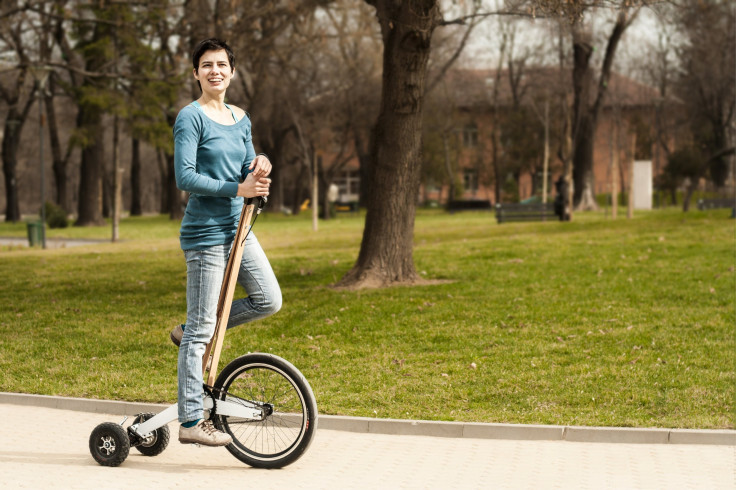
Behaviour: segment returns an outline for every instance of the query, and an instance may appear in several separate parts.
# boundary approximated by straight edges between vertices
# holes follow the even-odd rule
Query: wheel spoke
[[[228,376],[224,386],[218,386],[219,398],[245,406],[258,407],[264,410],[264,419],[258,420],[224,416],[219,416],[218,425],[233,437],[233,443],[227,448],[235,455],[250,464],[252,460],[259,461],[277,461],[282,458],[286,459],[303,438],[309,424],[306,418],[308,414],[301,389],[296,386],[295,375],[265,363],[244,364],[237,370]],[[310,389],[309,396],[313,397]]]

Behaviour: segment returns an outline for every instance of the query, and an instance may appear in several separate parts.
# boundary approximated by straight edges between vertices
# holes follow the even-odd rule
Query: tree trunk
[[[140,145],[140,140],[136,138],[132,138],[131,146],[131,195],[130,216],[142,216],[142,211],[141,175]]]
[[[23,123],[21,119],[21,114],[13,107],[11,107],[5,121],[2,149],[3,171],[6,190],[6,207],[5,218],[6,222],[18,222],[21,218],[19,200],[17,176],[17,152],[20,141],[20,136]]]
[[[494,129],[492,129],[491,137],[492,153],[491,158],[494,175],[494,182],[495,204],[500,204],[503,200],[502,196],[503,188],[503,183],[506,176],[502,176],[503,172],[499,155],[499,145],[498,132],[494,124]]]
[[[67,177],[67,168],[68,156],[66,159],[62,154],[53,96],[51,95],[45,95],[45,102],[46,114],[48,122],[49,137],[52,159],[52,167],[55,183],[55,202],[68,214],[70,210],[68,195]],[[49,92],[53,95],[54,90],[54,76],[49,79],[50,88]]]
[[[308,169],[306,165],[299,165],[299,172],[294,189],[294,200],[292,206],[292,213],[297,216],[301,211],[301,205],[305,198],[306,185],[304,184],[307,180],[309,175]]]
[[[268,153],[269,159],[272,163],[272,169],[269,177],[273,181],[269,191],[268,199],[269,203],[268,209],[271,211],[277,211],[282,209],[284,201],[283,182],[282,176],[283,176],[281,161],[281,152],[279,149],[273,157]],[[279,164],[274,164],[275,161]]]
[[[593,52],[590,36],[579,28],[573,31],[573,91],[574,97],[572,127],[573,152],[572,157],[573,200],[572,206],[581,211],[588,208],[580,206],[583,196],[586,196],[586,207],[592,195],[593,164],[592,160],[593,152],[593,142],[595,130],[595,124],[589,112],[590,102],[591,75],[590,62]]]
[[[725,185],[729,172],[729,158],[724,156],[710,159],[709,164],[709,171],[711,179],[717,188],[721,188]],[[713,124],[711,139],[711,144],[713,149],[720,150],[728,146],[728,137],[726,133],[728,123],[722,123],[717,125]]]
[[[322,206],[322,220],[328,220],[334,218],[333,211],[335,205],[328,200],[329,183],[323,178],[320,179],[321,182],[319,190],[320,195],[319,200]]]
[[[184,208],[182,200],[182,193],[178,188],[176,182],[174,159],[174,154],[169,154],[163,151],[166,169],[166,180],[162,183],[165,188],[164,192],[167,199],[166,205],[171,220],[181,220],[184,215]],[[167,121],[172,129],[176,120],[177,114],[170,111],[167,115]]]
[[[592,81],[589,64],[594,49],[589,33],[584,33],[578,25],[573,31],[573,49],[574,57],[573,82],[575,99],[574,112],[573,139],[574,143],[573,174],[574,185],[573,204],[580,210],[598,210],[594,192],[593,153],[598,116],[608,89],[613,62],[618,43],[629,24],[629,13],[623,9],[619,14],[613,30],[609,36],[596,90],[594,103],[590,104],[590,91],[592,87]]]
[[[169,214],[168,184],[168,177],[167,162],[164,154],[164,150],[158,149],[157,152],[157,161],[161,180],[159,200],[159,213],[164,214]]]
[[[574,193],[573,200],[577,210],[597,210],[598,208],[595,198],[594,189],[594,184],[595,178],[593,170],[593,161],[594,143],[596,123],[591,114],[583,114],[578,121],[574,140],[573,163],[573,171]]]
[[[443,132],[442,136],[443,142],[444,158],[445,168],[447,175],[449,183],[448,188],[448,194],[447,205],[449,209],[450,204],[455,198],[455,176],[452,169],[449,152],[449,147],[448,136],[446,132]]]
[[[79,107],[77,118],[77,132],[83,136],[84,141],[82,145],[78,205],[78,216],[75,226],[100,226],[105,224],[102,213],[103,209],[103,188],[105,173],[104,128],[103,123],[104,110],[102,104],[96,98],[89,95],[98,93],[103,84],[101,80],[86,76],[77,93]],[[93,38],[84,48],[85,69],[91,72],[101,71],[108,60],[103,41],[106,37],[108,26],[95,25]]]
[[[690,203],[692,196],[694,192],[697,188],[698,182],[699,179],[691,179],[691,180],[686,187],[683,202],[683,212],[688,212],[690,207]]]
[[[87,144],[83,148],[81,154],[81,162],[78,207],[78,218],[74,226],[100,226],[105,224],[102,214],[103,182],[105,157],[104,152],[104,128],[102,124],[103,115],[101,108],[95,105],[82,103],[79,107],[77,122],[77,128],[86,135]]]
[[[367,199],[367,213],[359,257],[355,265],[341,280],[338,285],[351,288],[378,287],[401,283],[413,283],[418,279],[413,260],[413,235],[415,211],[420,182],[421,156],[422,109],[430,47],[431,36],[441,17],[437,2],[416,0],[399,2],[388,0],[376,0],[369,3],[376,7],[384,44],[382,95],[381,108],[375,127],[375,141],[372,153],[374,157],[369,179],[371,192]]]
[[[112,217],[113,183],[113,175],[114,171],[104,167],[103,171],[102,202],[102,214],[103,218],[108,219]]]
[[[165,154],[165,158],[167,165],[167,182],[166,180],[169,214],[171,220],[181,220],[184,215],[184,208],[181,197],[181,191],[177,188],[174,166],[174,155]]]
[[[373,128],[371,129],[367,144],[359,131],[355,131],[355,146],[358,154],[359,166],[359,178],[360,182],[359,189],[359,197],[358,201],[359,207],[365,207],[370,193],[369,178],[370,180],[370,170],[372,166],[372,156],[371,152],[374,146],[373,143],[375,137]]]
[[[282,158],[285,137],[289,133],[282,129],[272,132],[271,138],[263,138],[261,146],[264,152],[268,157],[272,164],[272,170],[270,176],[272,183],[268,198],[268,209],[275,210],[280,210],[284,203],[284,190],[281,184],[282,180],[282,174],[281,170],[283,166]],[[267,142],[273,140],[273,144],[271,147]]]

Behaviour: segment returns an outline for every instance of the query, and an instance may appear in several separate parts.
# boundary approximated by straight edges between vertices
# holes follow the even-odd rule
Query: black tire
[[[115,423],[107,422],[99,425],[93,430],[90,436],[89,443],[90,451],[93,457],[100,465],[113,467],[118,466],[128,457],[130,447],[129,438],[124,428],[120,425]]]
[[[218,377],[213,390],[216,398],[222,400],[250,402],[267,408],[268,415],[262,420],[252,420],[216,415],[213,422],[216,427],[232,436],[233,442],[226,447],[228,451],[241,461],[253,467],[270,469],[284,467],[296,461],[305,453],[312,441],[317,428],[318,413],[315,398],[310,385],[297,368],[287,361],[271,354],[254,353],[239,357],[228,364]]]
[[[170,433],[168,425],[165,425],[152,432],[150,436],[145,439],[142,443],[135,446],[134,447],[142,454],[150,457],[160,455],[166,448],[170,440]],[[133,425],[145,422],[147,420],[153,417],[156,414],[150,413],[142,413],[137,415],[133,422]]]

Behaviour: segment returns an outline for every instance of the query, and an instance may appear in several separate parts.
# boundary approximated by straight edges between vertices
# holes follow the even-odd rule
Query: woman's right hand
[[[268,196],[270,187],[271,179],[266,177],[255,178],[253,173],[249,173],[244,181],[238,185],[237,196],[247,198],[262,196]]]

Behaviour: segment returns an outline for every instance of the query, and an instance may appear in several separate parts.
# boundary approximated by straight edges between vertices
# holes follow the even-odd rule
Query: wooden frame
[[[248,199],[244,205],[240,216],[240,220],[233,243],[224,276],[217,308],[217,317],[215,331],[213,336],[205,351],[202,362],[203,370],[203,377],[209,371],[206,381],[206,385],[213,386],[226,330],[233,298],[246,239],[251,227],[251,221],[256,208],[257,199]],[[208,360],[211,355],[211,362],[208,367]]]

